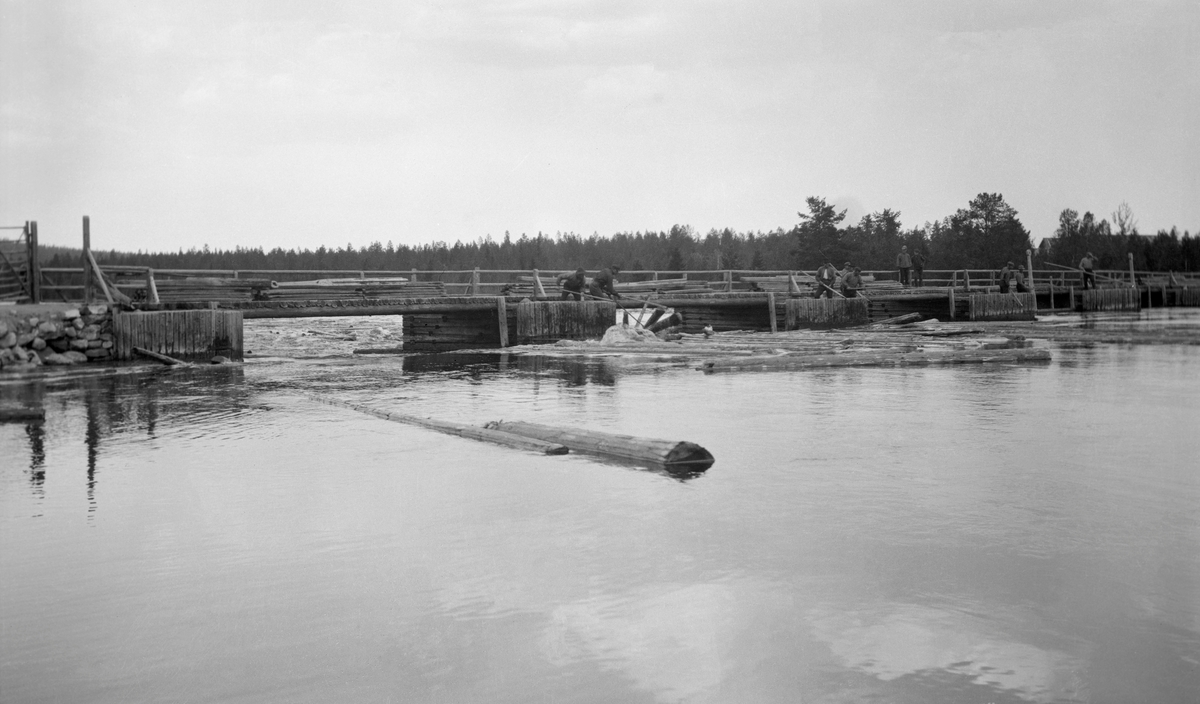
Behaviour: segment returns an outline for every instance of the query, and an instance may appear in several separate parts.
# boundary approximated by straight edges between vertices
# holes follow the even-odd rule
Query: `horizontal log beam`
[[[922,366],[943,364],[1040,362],[1052,359],[1049,350],[1030,348],[995,350],[953,350],[902,353],[878,352],[817,355],[781,355],[766,357],[731,358],[704,362],[697,369],[707,372],[771,370],[795,370],[816,368],[882,366]]]

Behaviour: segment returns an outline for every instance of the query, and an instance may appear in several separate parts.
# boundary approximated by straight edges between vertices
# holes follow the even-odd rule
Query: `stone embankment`
[[[0,370],[10,372],[45,365],[68,365],[99,361],[110,361],[113,356],[113,344],[112,312],[104,303],[76,306],[15,306],[9,309],[0,308]]]

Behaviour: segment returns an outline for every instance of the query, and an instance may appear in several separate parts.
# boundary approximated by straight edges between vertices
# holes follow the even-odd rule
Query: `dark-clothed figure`
[[[574,272],[569,274],[561,274],[557,276],[561,283],[562,291],[561,300],[566,300],[573,298],[577,301],[582,300],[582,292],[586,283],[586,273],[584,269],[580,268]]]
[[[837,274],[836,268],[830,263],[825,263],[817,270],[816,277],[816,286],[815,297],[819,298],[826,296],[832,299],[834,290],[833,286],[836,280]]]
[[[1018,267],[1013,270],[1013,277],[1016,293],[1023,293],[1028,292],[1028,288],[1025,285],[1025,277],[1021,269]]]
[[[598,297],[605,297],[619,300],[620,296],[614,289],[614,276],[620,272],[619,266],[611,266],[600,271],[592,280],[589,286],[589,294]]]
[[[1079,267],[1082,271],[1082,286],[1084,289],[1095,288],[1095,276],[1093,271],[1095,264],[1095,256],[1089,251],[1080,261]]]
[[[912,273],[913,285],[917,287],[923,286],[923,272],[926,261],[925,255],[918,250],[911,255],[912,267]]]
[[[910,281],[909,273],[912,266],[912,260],[909,254],[906,246],[902,246],[901,252],[897,255],[896,264],[899,271],[899,277],[902,285],[909,285]]]
[[[1012,278],[1012,273],[1011,268],[1014,264],[1011,262],[1007,262],[1005,266],[1001,270],[999,276],[999,292],[1003,294],[1009,292],[1010,288],[1010,282]]]
[[[859,291],[863,286],[860,268],[854,266],[853,270],[843,276],[842,283],[842,293],[847,298],[853,298],[857,297]]]

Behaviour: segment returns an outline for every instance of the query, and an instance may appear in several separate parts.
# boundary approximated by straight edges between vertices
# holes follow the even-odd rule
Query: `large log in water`
[[[489,428],[527,437],[566,445],[571,451],[604,456],[662,466],[668,469],[686,469],[692,471],[701,471],[708,468],[714,461],[713,456],[704,448],[694,443],[683,441],[671,441],[638,437],[577,428],[566,428],[516,421],[501,421],[487,424]]]
[[[781,355],[766,357],[729,358],[705,362],[696,368],[708,372],[731,371],[788,370],[839,367],[886,366],[918,366],[948,364],[1038,362],[1051,360],[1050,351],[1043,349],[1024,348],[993,350],[951,350],[899,353],[883,351],[858,353],[811,355]]]
[[[341,402],[319,397],[312,397],[320,402],[361,412],[386,420],[422,427],[444,433],[524,450],[528,450],[551,455],[567,454],[569,450],[568,446],[551,441],[545,441],[511,433],[504,431],[385,411],[360,404]]]

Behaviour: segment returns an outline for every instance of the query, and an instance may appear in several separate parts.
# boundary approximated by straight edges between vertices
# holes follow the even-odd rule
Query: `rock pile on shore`
[[[0,370],[13,371],[45,365],[68,365],[94,361],[108,361],[113,355],[112,315],[106,304],[92,304],[58,310],[53,310],[27,315],[7,315],[0,311]]]

